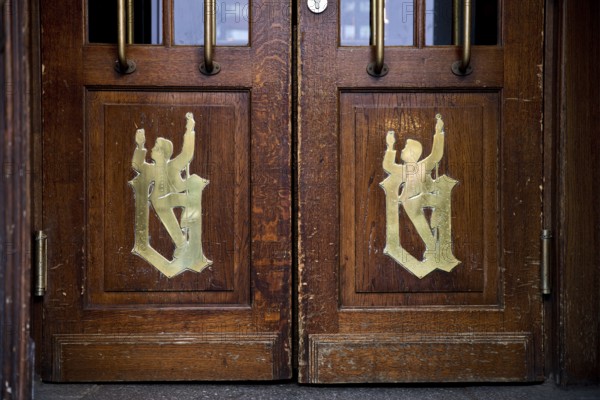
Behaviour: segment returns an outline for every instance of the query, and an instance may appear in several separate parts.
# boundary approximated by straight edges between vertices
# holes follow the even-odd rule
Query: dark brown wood
[[[42,129],[41,102],[41,67],[40,17],[39,12],[40,5],[38,1],[28,1],[31,8],[31,66],[31,95],[30,99],[31,109],[31,154],[30,158],[31,172],[31,228],[33,232],[41,230],[43,225],[42,216]],[[40,364],[42,357],[43,327],[43,297],[33,296],[31,306],[31,333],[32,339],[36,345],[35,350],[35,361],[34,370],[37,375],[41,375]]]
[[[61,381],[86,381],[92,375],[96,381],[113,381],[134,380],[138,381],[229,380],[270,380],[278,372],[273,369],[281,360],[276,359],[278,335],[245,334],[235,333],[233,338],[221,333],[205,334],[146,336],[136,334],[127,336],[117,335],[80,334],[74,335],[55,335],[53,345],[56,350],[54,354],[54,368]],[[168,358],[161,360],[159,369],[155,366],[157,354],[169,354]]]
[[[202,59],[202,47],[172,46],[171,15],[164,17],[165,46],[128,46],[128,56],[137,62],[137,71],[124,77],[114,70],[116,46],[85,44],[84,1],[70,1],[59,4],[45,0],[41,2],[42,51],[43,175],[42,199],[43,227],[49,236],[49,287],[44,303],[42,378],[53,381],[134,380],[262,380],[291,378],[291,299],[290,42],[289,3],[254,3],[250,47],[216,47],[215,58],[222,66],[221,74],[208,77],[197,71]],[[200,273],[184,272],[170,280],[131,252],[134,241],[134,196],[128,183],[135,175],[131,167],[136,128],[145,128],[148,149],[159,135],[173,141],[175,154],[181,149],[186,112],[194,112],[196,123],[195,153],[190,170],[210,181],[203,194],[203,250],[213,264]],[[169,256],[174,244],[153,214],[150,222],[151,244]],[[169,3],[164,12],[173,11]]]
[[[358,335],[354,334],[339,335],[311,335],[309,343],[310,383],[418,382],[457,381],[455,382],[524,381],[535,379],[534,355],[531,335],[498,333],[500,334],[476,334],[398,335]],[[421,359],[428,362],[414,362]]]
[[[31,395],[31,372],[33,352],[29,329],[30,319],[30,247],[31,243],[30,220],[30,186],[31,180],[29,164],[30,144],[29,65],[30,61],[29,10],[27,2],[0,1],[0,163],[2,174],[0,180],[0,380],[0,398],[5,399],[28,399]]]
[[[544,172],[543,199],[543,228],[553,230],[552,244],[555,251],[557,240],[556,236],[558,224],[557,213],[557,206],[560,196],[557,190],[557,146],[559,134],[558,126],[560,113],[559,70],[559,42],[560,28],[559,17],[561,0],[546,0],[545,15],[544,48]],[[544,326],[545,374],[547,379],[553,378],[558,382],[560,374],[560,361],[559,334],[561,329],[558,324],[560,289],[558,284],[560,267],[556,262],[556,250],[551,258],[554,262],[551,272],[551,293],[544,296]]]
[[[595,47],[586,44],[598,42],[598,32],[594,28],[594,21],[598,20],[598,6],[591,0],[569,4],[562,0],[546,0],[546,14],[544,70],[545,87],[544,114],[544,210],[543,219],[544,227],[553,227],[557,246],[557,261],[554,277],[553,295],[546,297],[544,323],[545,327],[544,346],[546,350],[546,374],[554,374],[559,382],[566,384],[598,382],[598,363],[600,350],[597,344],[599,325],[597,316],[600,305],[597,295],[599,286],[597,269],[598,261],[594,251],[598,246],[594,227],[599,225],[596,211],[589,208],[595,203],[590,199],[597,198],[598,171],[594,167],[598,160],[597,152],[591,150],[598,148],[598,126],[597,121],[598,109],[598,98],[597,87],[593,83],[598,80],[598,53],[593,51]],[[434,92],[438,86],[442,85],[450,92],[466,88],[476,92],[484,87],[497,94],[504,84],[505,58],[503,48],[479,48],[475,50],[473,62],[476,67],[473,75],[463,79],[447,74],[445,70],[449,62],[458,56],[458,52],[453,48],[422,48],[424,43],[423,37],[424,18],[418,18],[414,31],[421,33],[416,37],[417,49],[386,49],[386,60],[393,71],[410,71],[410,73],[391,74],[383,80],[376,80],[366,75],[362,66],[364,59],[370,57],[371,51],[366,48],[337,49],[336,68],[345,70],[336,78],[340,88],[369,87],[377,87],[386,92],[407,88],[414,92],[424,87]],[[176,87],[182,78],[192,73],[201,59],[201,52],[196,48],[176,48],[170,49],[171,21],[168,17],[172,2],[166,1],[165,6],[165,49],[153,46],[152,50],[132,48],[131,52],[146,77],[151,76],[153,81],[160,81]],[[71,56],[70,60],[84,58],[89,61],[84,68],[82,81],[90,87],[107,85],[110,90],[126,85],[134,84],[141,88],[147,89],[145,81],[138,73],[124,78],[116,76],[112,68],[112,64],[115,50],[113,46],[96,45],[83,47],[84,56],[76,54]],[[5,374],[18,383],[9,385],[11,393],[15,398],[20,397],[15,393],[26,393],[21,398],[27,398],[29,382],[27,378],[25,363],[21,356],[28,356],[25,349],[26,339],[16,341],[12,323],[9,336],[3,329],[3,339],[11,340],[15,343],[18,354],[4,351],[12,346],[3,341],[2,353],[3,367],[3,382]],[[306,274],[306,266],[314,266],[318,274],[310,284],[314,287],[319,287],[319,279],[324,279],[335,270],[335,265],[327,265],[331,258],[330,244],[325,242],[316,244],[308,248],[306,236],[300,251],[300,261]],[[41,140],[34,139],[41,136],[41,127],[36,128],[35,121],[31,134],[33,138],[34,164],[28,177],[34,181],[32,222],[35,229],[42,228],[41,213],[42,195],[41,184]],[[250,68],[243,68],[232,74],[230,70],[210,79],[196,73],[189,81],[190,86],[203,87],[207,85],[212,88],[220,87],[227,88],[234,86],[250,88],[253,79]],[[27,32],[13,24],[11,29],[7,29],[9,49],[12,45],[12,54],[1,52],[2,60],[0,67],[12,66],[12,77],[26,73],[22,60],[26,55],[24,42],[15,44],[20,34]],[[332,105],[336,94],[321,83],[333,79],[326,67],[322,67],[312,81],[308,75],[300,81],[300,90],[310,89],[311,96],[315,95],[317,99],[324,95]],[[25,109],[26,102],[19,105],[20,93],[26,93],[26,90],[17,90],[24,80],[10,81],[11,92],[3,92],[1,97],[3,113],[8,112],[5,105],[13,105],[13,120],[5,119],[8,123],[24,121],[25,115],[17,110]],[[69,68],[69,62],[60,61],[59,68],[46,69],[49,65],[44,65],[46,83],[50,79],[62,79],[62,88],[58,83],[54,84],[67,92],[67,96],[58,95],[52,97],[60,106],[59,112],[65,112],[64,101],[68,96],[68,85],[73,84],[74,80],[65,73],[61,75],[61,68]],[[29,281],[23,278],[25,272],[21,269],[16,275],[6,274],[15,262],[14,257],[9,264],[3,264],[2,276],[10,276],[13,281],[6,281],[4,295],[18,293],[22,296],[26,296],[28,292],[20,285],[28,285]],[[314,197],[314,209],[320,212],[329,206],[320,201],[323,197],[322,191],[329,188],[328,183],[313,182],[306,197],[302,200],[303,208],[311,201],[310,197]],[[316,321],[312,328],[321,329],[318,324],[322,321],[325,332],[335,328],[337,320],[327,320],[328,313],[320,317],[320,306],[327,310],[331,305],[311,302],[314,308],[311,315]],[[9,180],[3,180],[2,204],[17,204],[8,202],[5,195],[16,199],[22,191],[14,189],[24,182],[12,174]],[[328,10],[324,18],[307,14],[307,21],[312,24],[310,29],[304,29],[305,34],[311,35],[310,31],[325,28],[327,24],[335,23],[337,16]],[[9,6],[11,10],[3,20],[11,23],[25,19],[27,4],[13,1]],[[150,312],[123,324],[127,329],[140,326],[142,330],[150,331],[156,328]],[[90,318],[97,318],[97,330],[111,331],[113,329],[114,315],[104,316],[104,311],[100,309],[89,314]],[[317,43],[307,47],[303,60],[298,63],[303,67],[319,61],[322,48]],[[2,135],[3,149],[1,156],[9,157],[1,161],[4,167],[7,159],[17,159],[25,146],[14,147],[14,140],[9,152],[5,147],[5,138],[11,141],[14,136]],[[422,299],[445,301],[449,293],[417,292],[414,297],[409,297],[414,304],[424,303]],[[239,319],[239,325],[233,324],[220,325],[224,329],[237,329],[254,323],[252,319],[248,319],[245,310],[230,313],[231,317]],[[319,128],[331,123],[327,116],[318,116],[320,108],[306,110],[310,104],[307,100],[304,104],[304,112],[313,113],[314,127]],[[369,293],[346,291],[339,295],[349,294],[346,298],[355,300],[358,305],[365,305],[372,301],[378,302],[378,297],[371,294],[370,300],[359,300]],[[380,338],[380,342],[390,346],[396,342],[404,342],[414,346],[415,337],[391,336]],[[10,318],[16,318],[18,325],[26,322],[26,316],[16,309],[18,302],[13,303],[13,308],[6,307],[3,301],[3,312],[11,313]],[[316,153],[313,159],[318,166],[308,170],[310,166],[305,163],[300,167],[310,177],[328,159],[319,157],[320,153]],[[308,347],[305,336],[300,336],[304,347],[317,348],[312,344],[329,343],[330,338],[323,342],[323,335],[314,335]],[[167,74],[163,72],[171,67],[171,58],[178,63],[183,63],[190,58],[193,62],[184,66],[184,70],[177,70]],[[316,152],[315,147],[307,148],[307,142],[311,131],[307,131],[303,138],[304,148],[301,152],[301,158]],[[456,289],[455,284],[473,284],[476,279],[462,280],[444,282],[436,279],[435,284],[442,284]],[[382,317],[387,318],[385,313],[366,318],[364,323],[370,326],[380,326]],[[406,299],[406,293],[397,293],[387,292],[386,296],[390,296],[390,304],[400,304],[401,299]],[[217,327],[220,323],[219,318],[212,318],[210,311],[202,314],[206,325]],[[381,276],[374,275],[379,285],[397,285],[403,281],[397,276],[388,281],[381,280]],[[62,375],[66,371],[75,371],[81,367],[74,358],[70,358],[74,363],[67,363],[58,375]],[[235,49],[246,64],[251,62],[251,49]],[[43,350],[42,330],[39,324],[39,328],[34,330],[38,350]],[[31,90],[34,100],[32,112],[35,118],[36,99],[41,89],[32,82]],[[71,240],[78,240],[81,232],[65,229],[65,236]],[[414,291],[415,282],[421,283],[400,269],[396,271],[412,281],[408,288]],[[74,336],[72,340],[78,345],[90,339],[87,333],[80,336]],[[315,368],[314,382],[339,379],[338,377],[321,378],[318,374],[319,368]],[[345,343],[354,338],[346,335],[341,335],[331,343]],[[425,0],[417,0],[415,9],[416,15],[421,15]],[[344,101],[351,97],[361,97],[353,92],[346,90],[341,97]],[[371,95],[379,100],[390,97],[389,93],[378,93]],[[303,310],[312,310],[307,306],[308,296],[301,296]],[[28,246],[30,237],[21,235],[25,242],[19,242],[18,247]],[[186,312],[176,312],[172,318],[186,319]],[[68,205],[59,210],[67,218],[71,209]],[[2,216],[14,217],[19,214],[6,209]],[[329,295],[335,295],[337,288],[329,286],[320,286],[330,291]],[[341,361],[348,362],[348,359],[339,359],[336,368],[347,369]],[[378,346],[371,346],[365,354],[373,354],[378,350]],[[476,313],[477,328],[484,313]],[[437,372],[431,369],[427,374],[432,380]],[[519,29],[526,28],[527,22],[522,18]],[[336,135],[329,134],[323,143],[336,138]],[[324,136],[317,136],[314,143],[318,146]],[[318,237],[319,231],[308,231],[309,240],[314,233]],[[403,324],[391,325],[395,329],[405,329]],[[500,371],[497,376],[488,378],[492,380],[508,373]],[[370,376],[380,379],[382,375],[376,371]],[[119,315],[124,319],[129,313],[125,309]],[[173,329],[187,329],[184,322]],[[557,171],[552,171],[556,159],[559,159]],[[463,320],[456,323],[456,330],[460,331]],[[301,365],[306,366],[306,354],[300,361]],[[221,54],[225,60],[233,60],[228,54]],[[560,181],[553,182],[554,173],[559,175]],[[347,69],[346,67],[360,64],[361,68]],[[396,373],[394,380],[401,380],[405,378]],[[41,312],[33,322],[42,321]],[[395,352],[392,360],[404,355]],[[322,221],[326,229],[335,229],[328,226],[327,221]],[[81,31],[74,29],[73,33],[77,38]],[[315,260],[326,264],[323,270]],[[13,57],[7,65],[5,55]],[[393,369],[394,363],[390,362],[384,365]],[[444,327],[444,320],[440,317],[437,321]],[[15,221],[21,224],[27,221],[19,218]],[[474,301],[464,297],[462,301],[466,303]],[[322,176],[326,178],[329,171],[325,169]],[[168,295],[168,289],[164,289],[160,293]],[[118,230],[118,234],[125,236],[126,232]],[[535,358],[530,358],[528,362],[536,363]],[[315,353],[311,351],[310,356],[312,361]],[[138,320],[146,318],[151,320],[142,322]],[[24,138],[17,135],[15,139],[20,140]],[[75,250],[80,242],[71,247]],[[20,160],[25,160],[26,156],[21,155]],[[38,360],[44,358],[39,352]],[[19,53],[15,62],[14,53]],[[347,279],[354,279],[354,275],[350,275]],[[32,6],[36,7],[38,3],[34,1]],[[310,99],[305,92],[304,99]],[[50,25],[45,25],[45,29],[50,29]],[[300,39],[306,37],[301,32]],[[14,129],[6,132],[19,132]],[[301,218],[300,227],[305,219]],[[13,354],[16,358],[6,357]],[[31,32],[36,32],[33,25]],[[580,183],[585,190],[580,190]],[[325,196],[325,201],[332,198]],[[582,169],[588,173],[581,174]],[[2,227],[7,226],[3,220]],[[452,294],[456,302],[456,294]],[[85,295],[90,296],[90,290]],[[519,364],[523,369],[525,364]],[[10,395],[5,391],[4,396]],[[332,51],[326,49],[325,53]],[[305,253],[301,250],[307,248]]]
[[[215,94],[180,92],[145,92],[91,91],[86,94],[86,116],[89,135],[87,151],[90,155],[86,169],[89,175],[87,191],[89,202],[86,230],[89,234],[88,251],[90,255],[90,267],[88,271],[88,305],[123,303],[127,304],[184,304],[197,302],[219,304],[250,304],[250,286],[248,264],[250,257],[249,225],[250,221],[248,141],[250,137],[249,128],[248,91]],[[131,159],[132,132],[136,127],[145,128],[147,144],[153,143],[158,136],[170,136],[175,149],[181,149],[186,112],[193,112],[198,120],[196,127],[196,153],[189,170],[202,177],[210,176],[210,183],[202,197],[202,205],[209,211],[202,220],[204,249],[205,255],[215,264],[200,274],[188,271],[168,279],[144,260],[131,253],[133,230],[130,217],[136,212],[132,188],[128,183],[136,174],[123,162]],[[169,254],[173,246],[167,232],[157,219],[151,218],[150,225],[151,244],[163,254]],[[114,199],[122,199],[117,206]],[[105,157],[93,157],[101,153]]]
[[[579,2],[560,1],[560,40],[559,59],[560,72],[559,101],[561,114],[556,115],[559,133],[557,184],[559,196],[558,209],[558,245],[559,281],[556,289],[559,293],[557,300],[559,311],[557,323],[558,332],[559,362],[558,378],[562,384],[595,383],[600,381],[600,278],[599,268],[600,262],[600,215],[598,211],[598,199],[600,195],[600,173],[597,166],[600,162],[600,87],[597,82],[600,78],[600,53],[594,44],[600,42],[600,32],[597,28],[597,22],[600,18],[600,3],[591,0]]]
[[[455,77],[449,68],[459,56],[459,47],[421,48],[424,37],[415,38],[415,47],[386,47],[385,60],[391,70],[384,78],[373,78],[364,71],[373,54],[367,47],[338,47],[338,3],[330,3],[324,13],[316,16],[299,4],[299,112],[298,155],[299,343],[299,381],[313,383],[427,381],[534,381],[543,379],[542,326],[542,300],[539,288],[539,248],[542,172],[542,127],[543,1],[503,1],[501,46],[473,48],[473,75]],[[428,153],[437,111],[446,117],[447,140],[441,171],[462,182],[453,191],[453,239],[461,264],[450,273],[435,272],[419,281],[382,254],[385,225],[382,190],[378,185],[385,176],[381,167],[387,129],[396,129],[398,151],[408,137],[420,140]],[[409,227],[403,243],[418,253],[422,246]],[[423,36],[422,15],[415,15],[416,31]],[[503,368],[490,369],[482,366],[486,360]],[[423,0],[416,9],[424,13]],[[495,350],[484,355],[486,346]],[[447,352],[451,357],[435,356]]]
[[[369,305],[420,305],[435,301],[445,305],[449,302],[464,304],[496,304],[498,296],[497,277],[499,272],[496,267],[498,251],[495,240],[497,230],[496,213],[487,211],[494,209],[498,193],[497,177],[491,172],[498,169],[495,154],[499,131],[497,110],[498,96],[494,93],[394,94],[374,93],[341,93],[341,115],[355,115],[341,120],[340,161],[340,208],[341,264],[342,294],[342,306],[353,307]],[[460,182],[452,193],[454,214],[463,214],[465,218],[455,218],[452,226],[455,242],[460,243],[453,250],[458,260],[465,260],[462,268],[456,268],[450,273],[436,271],[420,280],[381,252],[385,245],[385,229],[373,229],[385,225],[385,194],[379,185],[387,175],[381,167],[385,146],[381,133],[396,130],[400,144],[408,138],[419,140],[424,145],[424,154],[429,154],[436,122],[431,113],[441,113],[447,126],[445,154],[440,166],[440,174],[444,171]],[[401,245],[416,257],[422,255],[425,247],[408,219],[402,214]],[[389,293],[384,299],[379,293]]]
[[[364,87],[386,89],[391,87],[408,89],[439,88],[438,86],[480,89],[502,88],[504,76],[504,61],[502,49],[494,46],[477,48],[473,53],[472,61],[473,73],[465,77],[458,77],[452,74],[449,66],[460,56],[454,47],[441,46],[439,47],[427,47],[422,49],[395,47],[385,48],[385,62],[394,73],[390,73],[384,79],[376,79],[365,73],[366,63],[371,57],[371,51],[366,47],[341,47],[336,50],[335,65],[337,71],[343,70],[347,72],[338,76],[338,86],[342,88],[347,87],[351,88]],[[356,68],[361,65],[365,63],[365,68]],[[350,65],[358,66],[350,69]],[[410,75],[405,71],[411,71]]]

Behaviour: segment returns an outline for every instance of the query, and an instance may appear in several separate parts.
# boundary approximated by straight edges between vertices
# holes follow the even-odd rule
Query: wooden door
[[[312,13],[304,2],[298,4],[300,77],[299,82],[298,194],[299,302],[299,380],[308,383],[376,382],[527,381],[543,380],[540,272],[541,189],[542,185],[541,126],[543,1],[473,1],[473,45],[470,75],[454,75],[451,66],[462,56],[463,46],[455,45],[462,37],[461,18],[462,2],[420,0],[411,1],[387,0],[385,8],[385,76],[373,77],[366,70],[376,53],[369,44],[369,1],[329,0],[322,13]]]
[[[291,377],[290,309],[291,289],[290,72],[290,3],[253,1],[218,4],[214,61],[220,64],[220,73],[206,76],[198,68],[204,62],[202,1],[135,0],[128,14],[127,32],[133,33],[125,56],[136,63],[136,71],[125,75],[116,70],[117,1],[92,0],[46,1],[41,2],[43,113],[43,226],[48,242],[48,286],[43,307],[42,373],[45,381],[270,380]]]

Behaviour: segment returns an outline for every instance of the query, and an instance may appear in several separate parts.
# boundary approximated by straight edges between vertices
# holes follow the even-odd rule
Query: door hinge
[[[37,231],[35,238],[35,262],[34,275],[35,273],[34,282],[34,296],[44,296],[47,285],[47,235],[42,231]]]
[[[542,253],[541,264],[541,291],[543,295],[547,295],[551,293],[551,272],[553,253],[553,238],[552,231],[548,229],[543,229],[541,233],[541,249]]]

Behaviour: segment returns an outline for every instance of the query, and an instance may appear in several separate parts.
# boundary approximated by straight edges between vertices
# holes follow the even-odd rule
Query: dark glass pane
[[[462,43],[463,18],[463,5],[464,0],[426,0],[426,45],[458,45]],[[471,21],[472,25],[471,40],[474,45],[498,45],[498,25],[499,21],[498,6],[498,0],[472,0],[472,17]]]
[[[370,0],[341,0],[340,15],[340,42],[342,46],[368,46],[370,37]],[[412,46],[414,33],[414,5],[413,1],[401,0],[385,0],[385,7],[384,19],[385,43],[386,46]]]
[[[134,0],[133,5],[133,43],[138,44],[158,44],[162,43],[162,0]],[[88,38],[90,43],[117,43],[117,0],[88,0]]]
[[[249,17],[250,13],[248,0],[216,0],[216,44],[220,46],[245,46],[249,44]],[[174,43],[177,45],[204,45],[204,2],[201,0],[174,0]]]

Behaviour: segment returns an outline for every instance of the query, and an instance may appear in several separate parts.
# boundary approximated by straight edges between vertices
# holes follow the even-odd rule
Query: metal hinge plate
[[[541,233],[541,249],[542,253],[541,264],[541,291],[543,295],[547,295],[551,293],[551,269],[553,253],[552,249],[553,239],[553,235],[551,230],[547,229],[543,229]]]
[[[42,231],[37,231],[35,238],[35,259],[34,272],[35,276],[34,283],[34,296],[44,296],[47,285],[47,235]]]

